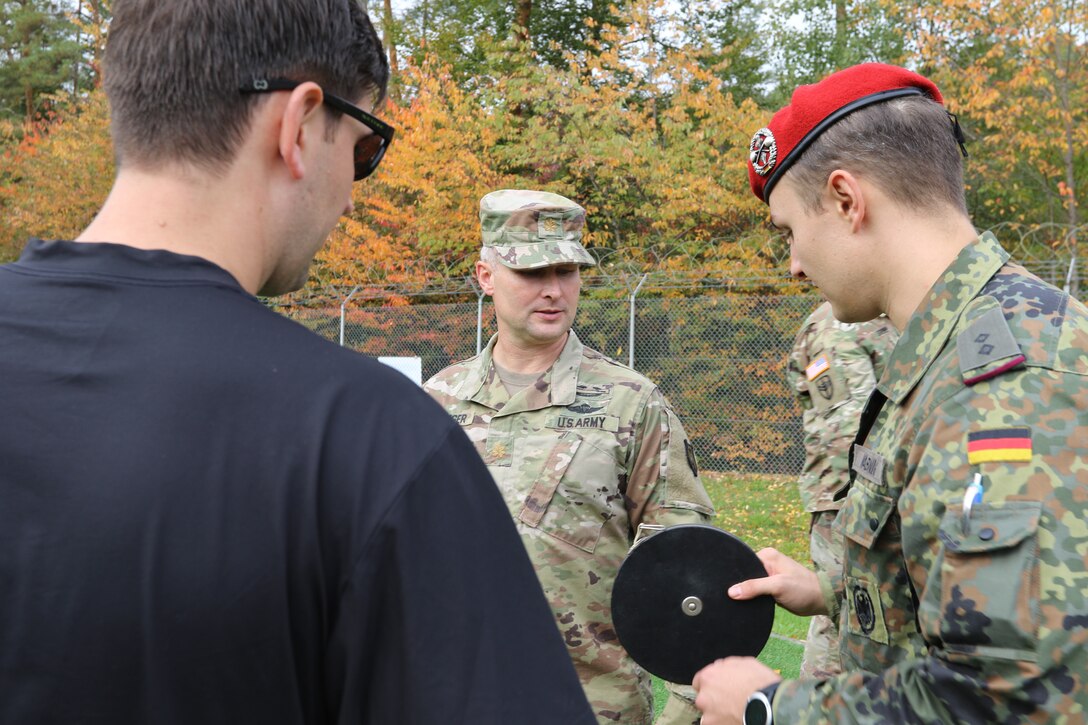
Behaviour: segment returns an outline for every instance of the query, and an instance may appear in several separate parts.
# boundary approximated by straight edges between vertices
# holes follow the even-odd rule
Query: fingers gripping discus
[[[679,525],[665,529],[635,544],[617,573],[611,601],[613,621],[619,641],[638,664],[651,673],[672,683],[689,684],[699,670],[717,659],[730,656],[757,656],[769,638],[774,616],[774,600],[769,595],[742,602],[728,598],[727,589],[737,582],[768,575],[754,551],[738,538],[715,527],[700,525]]]

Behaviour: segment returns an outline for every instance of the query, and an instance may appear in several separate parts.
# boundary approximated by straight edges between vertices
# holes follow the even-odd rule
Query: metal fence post
[[[635,350],[635,300],[638,293],[647,279],[648,275],[644,273],[638,284],[629,296],[629,366],[634,370]]]
[[[477,283],[474,277],[470,275],[468,279],[478,298],[477,309],[476,340],[476,354],[480,353],[482,349],[482,325],[484,293]]]
[[[358,284],[341,303],[340,308],[340,318],[339,341],[340,346],[344,346],[345,328],[345,312],[347,303],[349,302],[359,289]]]
[[[1079,293],[1079,279],[1077,273],[1077,228],[1073,228],[1067,233],[1066,237],[1067,243],[1071,251],[1071,258],[1066,277],[1063,291],[1077,297]]]

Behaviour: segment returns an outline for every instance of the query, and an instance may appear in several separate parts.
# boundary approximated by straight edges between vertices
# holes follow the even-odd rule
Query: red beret
[[[775,114],[769,125],[756,132],[750,144],[748,169],[751,188],[758,198],[766,202],[773,187],[810,144],[832,125],[855,110],[877,103],[908,95],[925,95],[938,103],[944,103],[937,86],[921,75],[900,67],[877,63],[865,63],[839,71],[817,83],[798,87],[793,94],[790,103]]]

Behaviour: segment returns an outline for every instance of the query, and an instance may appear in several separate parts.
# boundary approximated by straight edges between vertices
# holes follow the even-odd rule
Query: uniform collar
[[[901,405],[928,370],[946,344],[964,310],[973,299],[978,296],[985,285],[1010,257],[990,231],[985,233],[966,246],[931,288],[927,297],[911,317],[892,354],[878,387],[889,399]]]
[[[511,398],[500,380],[493,363],[493,352],[498,336],[494,335],[480,354],[471,364],[470,372],[456,395],[461,398],[489,407],[505,415],[557,405],[562,406],[573,404],[576,396],[578,374],[584,347],[572,328],[560,355],[546,373],[547,387],[542,392],[532,386]]]

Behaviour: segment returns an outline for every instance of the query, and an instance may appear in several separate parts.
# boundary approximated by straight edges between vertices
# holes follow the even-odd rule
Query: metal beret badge
[[[777,160],[777,144],[774,136],[769,127],[763,127],[754,134],[750,144],[750,161],[755,172],[761,176],[766,176],[774,167]]]

